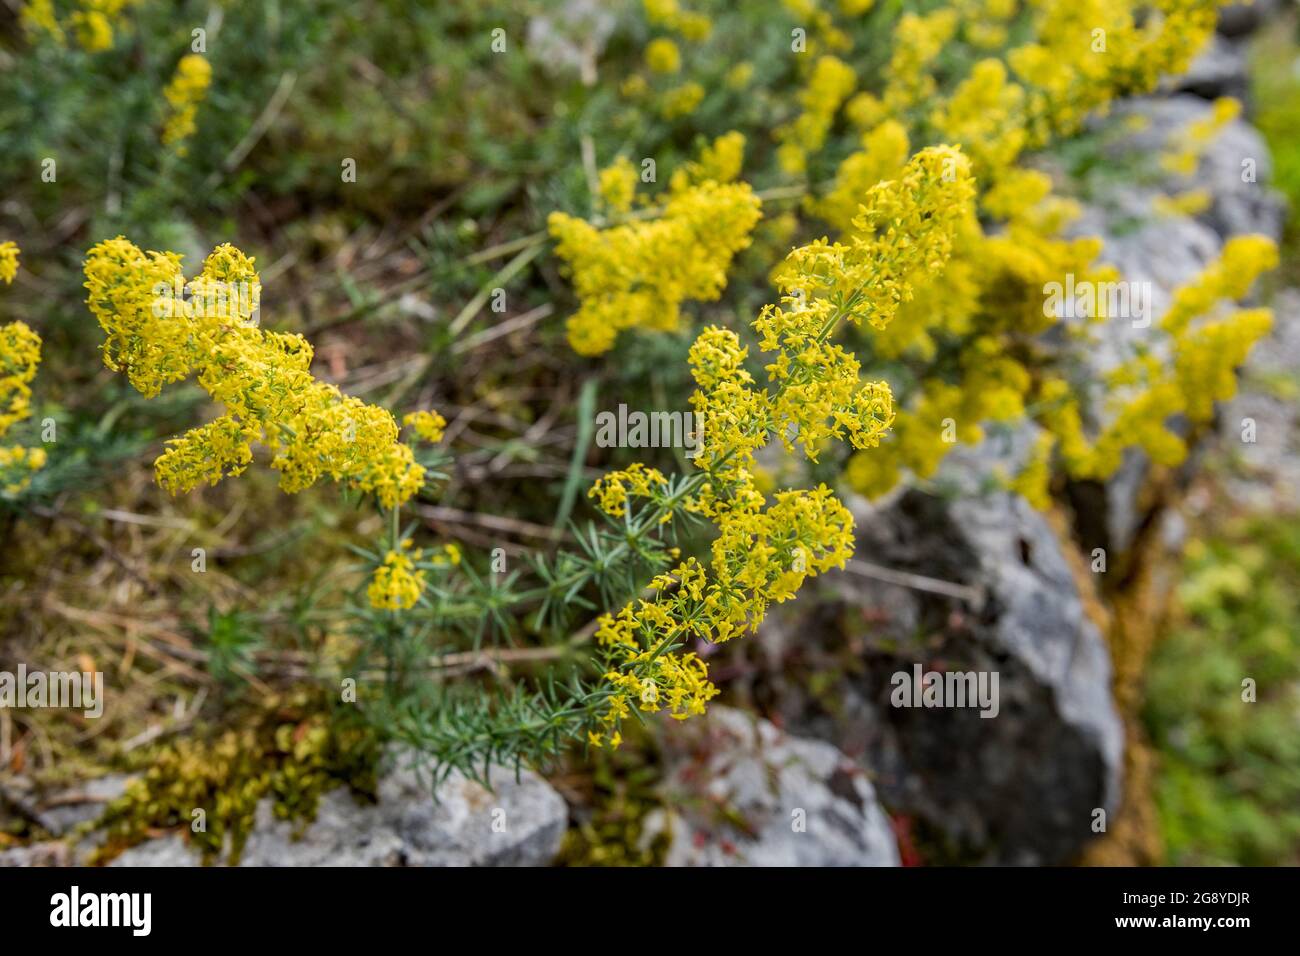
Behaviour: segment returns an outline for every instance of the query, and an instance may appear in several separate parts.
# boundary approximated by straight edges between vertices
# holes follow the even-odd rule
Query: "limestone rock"
[[[377,804],[363,804],[342,789],[323,795],[316,819],[296,838],[292,823],[274,819],[271,802],[265,799],[258,807],[255,826],[240,856],[240,866],[533,866],[549,864],[557,853],[568,819],[564,801],[544,779],[530,771],[522,771],[517,781],[511,772],[494,767],[491,791],[457,774],[440,785],[436,803],[426,783],[410,768],[390,771],[381,781]],[[112,866],[160,866],[199,865],[199,857],[178,834],[132,847],[113,861]]]
[[[831,580],[839,605],[793,606],[771,615],[759,638],[781,661],[773,666],[776,675],[805,668],[838,679],[814,693],[794,679],[771,690],[786,728],[833,743],[871,769],[881,802],[919,834],[921,859],[928,862],[1065,863],[1074,858],[1093,835],[1091,825],[1096,809],[1115,810],[1119,789],[1124,735],[1110,695],[1111,669],[1102,636],[1087,614],[1073,573],[1054,529],[1020,497],[1000,491],[948,498],[910,489],[886,504],[856,503],[859,557],[916,579],[915,586],[865,576],[837,575]],[[970,706],[894,707],[896,674],[910,680],[919,664],[923,672],[984,674],[997,676],[996,708]],[[934,589],[939,584],[968,592],[964,599]]]
[[[646,831],[668,830],[671,840],[666,863],[672,866],[897,866],[899,853],[887,818],[877,802],[873,787],[864,772],[828,743],[786,735],[768,721],[716,704],[707,716],[670,727],[665,740],[668,768],[663,787],[669,812],[660,811],[647,820]]]

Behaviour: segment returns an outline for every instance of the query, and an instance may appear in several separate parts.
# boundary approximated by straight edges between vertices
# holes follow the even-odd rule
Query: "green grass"
[[[1256,518],[1236,522],[1208,540],[1192,542],[1178,598],[1185,618],[1159,646],[1150,666],[1145,720],[1161,762],[1156,797],[1169,863],[1177,865],[1294,865],[1300,862],[1300,631],[1300,518]],[[1245,680],[1254,681],[1255,702],[1243,700]]]

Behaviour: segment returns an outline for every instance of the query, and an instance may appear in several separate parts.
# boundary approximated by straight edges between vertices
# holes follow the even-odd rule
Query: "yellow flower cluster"
[[[735,181],[739,177],[743,163],[746,140],[743,134],[734,131],[724,134],[702,147],[698,161],[685,163],[676,168],[670,178],[670,188],[675,191],[683,191],[690,188],[691,184],[708,182],[727,183]]]
[[[0,326],[0,439],[12,426],[30,415],[31,382],[34,378],[40,361],[41,338],[21,320]],[[0,493],[11,498],[29,486],[31,474],[46,465],[46,452],[42,447],[0,446]],[[19,248],[14,242],[0,243],[0,279],[9,285],[18,271]]]
[[[917,394],[896,416],[889,437],[876,452],[852,456],[845,476],[852,487],[874,497],[888,491],[908,472],[928,478],[956,443],[981,440],[980,421],[1011,421],[1031,407],[1056,438],[1038,443],[1019,482],[1026,489],[1045,487],[1043,459],[1058,448],[1068,468],[1093,471],[1116,460],[1109,452],[1097,458],[1089,452],[1074,399],[1058,395],[1046,402],[1040,392],[1065,383],[1031,374],[1023,343],[1055,323],[1044,307],[1044,288],[1070,274],[1079,282],[1104,282],[1118,278],[1112,270],[1096,267],[1099,240],[1061,238],[1078,208],[1052,196],[1048,176],[1016,166],[1022,154],[1057,133],[1075,131],[1088,113],[1103,109],[1117,94],[1151,89],[1162,72],[1182,70],[1212,33],[1217,0],[1036,0],[1026,6],[1028,32],[1014,31],[1024,41],[1000,55],[976,60],[947,96],[938,96],[933,70],[945,47],[956,39],[982,50],[996,50],[1006,42],[1017,5],[1003,0],[964,0],[928,15],[903,15],[892,39],[893,54],[882,99],[850,104],[867,126],[862,149],[843,161],[830,192],[807,203],[812,211],[851,234],[852,195],[874,176],[887,177],[913,133],[953,141],[970,155],[981,190],[980,207],[992,230],[972,216],[954,229],[952,256],[943,274],[920,286],[914,301],[902,305],[899,320],[874,338],[877,355],[929,363],[943,340],[959,359],[938,375],[923,365],[917,371]],[[1182,166],[1234,113],[1227,102],[1180,140]],[[1153,415],[1163,407],[1184,408],[1171,385],[1143,397]],[[1115,435],[1133,434],[1135,411]],[[1236,333],[1250,339],[1254,332],[1245,322]],[[1194,209],[1195,195],[1177,206]],[[1160,415],[1154,430],[1165,434]]]
[[[681,67],[681,56],[678,47],[672,40],[661,37],[651,41],[646,48],[645,53],[646,66],[653,72],[665,74],[677,73]]]
[[[833,186],[824,196],[807,200],[810,210],[843,232],[850,232],[866,192],[880,182],[895,178],[909,157],[909,139],[904,125],[894,120],[885,120],[861,137],[862,149],[848,156],[838,169]]]
[[[933,63],[954,34],[959,23],[958,11],[951,9],[941,9],[924,15],[909,13],[900,18],[891,41],[892,56],[886,72],[887,82],[882,99],[885,110],[892,116],[901,116],[915,106],[929,102],[936,93],[936,83],[931,71]]]
[[[645,0],[644,6],[647,20],[651,26],[667,29],[688,42],[702,42],[710,36],[713,24],[707,15],[682,9],[677,0]],[[664,89],[657,95],[655,106],[662,119],[673,120],[690,115],[698,108],[706,93],[704,86],[692,79]],[[672,38],[660,36],[650,40],[644,51],[644,61],[651,77],[673,77],[682,69],[682,50]],[[639,98],[649,91],[651,83],[646,74],[640,73],[626,77],[620,88],[623,95],[629,98]]]
[[[972,215],[974,191],[967,161],[957,150],[940,147],[923,150],[893,179],[865,192],[855,234],[845,243],[816,242],[793,251],[778,271],[783,304],[764,308],[754,323],[764,351],[776,353],[763,388],[745,367],[747,352],[733,331],[712,327],[702,330],[689,352],[697,388],[691,403],[705,427],[706,441],[694,464],[707,474],[686,507],[712,520],[718,529],[707,567],[690,558],[652,583],[654,595],[601,618],[597,638],[611,660],[605,678],[612,691],[600,730],[589,733],[592,746],[619,745],[619,725],[634,706],[646,712],[664,709],[679,720],[701,712],[717,692],[698,653],[680,650],[690,642],[718,643],[754,631],[771,605],[791,599],[806,579],[846,563],[853,548],[853,517],[827,487],[777,492],[770,498],[760,491],[754,453],[776,434],[787,440],[792,425],[809,459],[827,440],[846,437],[859,449],[877,444],[892,416],[888,388],[881,383],[861,383],[856,359],[829,341],[844,320],[884,327],[912,293],[909,276],[943,269],[955,224]],[[658,472],[639,465],[605,476],[588,492],[609,515],[624,516],[631,495],[662,505],[655,497],[667,482]]]
[[[1209,209],[1212,204],[1212,195],[1206,190],[1197,188],[1170,195],[1158,194],[1152,202],[1152,210],[1161,216],[1196,216]]]
[[[1166,171],[1185,176],[1193,175],[1204,152],[1225,125],[1240,116],[1241,102],[1231,97],[1221,97],[1214,101],[1212,112],[1209,116],[1191,123],[1172,137],[1168,150],[1161,155],[1160,160],[1162,166]]]
[[[1008,489],[1021,495],[1033,507],[1040,510],[1046,510],[1050,504],[1050,490],[1052,454],[1057,442],[1056,436],[1045,430],[1037,435],[1027,463],[1020,473],[1007,483]]]
[[[1021,87],[1009,81],[1006,68],[1000,60],[989,58],[975,64],[969,77],[958,85],[952,95],[932,114],[930,121],[938,132],[949,141],[960,143],[970,154],[979,178],[983,180],[1011,166],[1019,156],[1024,146],[1026,134],[1020,122],[1023,113],[1025,93]]]
[[[412,549],[412,540],[404,539],[398,549],[388,551],[381,566],[377,567],[367,588],[367,596],[372,607],[387,610],[406,610],[417,604],[426,582],[426,576],[423,570],[415,567],[415,563],[422,559],[423,553],[420,549]]]
[[[1076,131],[1089,114],[1105,107],[1119,93],[1149,91],[1162,75],[1182,73],[1213,34],[1220,0],[1040,0],[1032,5],[1032,41],[1007,51],[1007,63],[1026,88],[1026,145],[1031,148],[1045,144],[1053,135]]]
[[[66,43],[66,29],[72,31],[79,45],[88,52],[101,52],[112,48],[114,41],[114,29],[119,23],[126,8],[136,4],[140,0],[82,0],[68,16],[65,24],[60,22],[52,0],[28,0],[20,14],[21,21],[30,34],[48,36],[60,45]]]
[[[443,416],[436,411],[420,410],[405,415],[402,420],[403,426],[412,428],[415,433],[420,439],[430,443],[437,443],[442,440],[445,428],[447,423]]]
[[[0,244],[0,280],[7,284],[11,284],[16,276],[19,266],[20,249],[15,242],[6,241]]]
[[[735,138],[724,137],[702,156],[698,176],[673,177],[660,214],[650,219],[627,222],[604,228],[558,211],[548,218],[549,233],[557,240],[557,254],[568,263],[581,306],[567,322],[569,343],[581,355],[598,355],[612,348],[620,331],[636,327],[671,332],[679,326],[681,304],[688,300],[712,301],[719,297],[726,284],[726,273],[736,253],[750,244],[750,234],[760,218],[761,203],[747,183],[732,183],[715,177],[738,174],[739,163],[733,161]],[[609,185],[609,195],[622,204],[627,186],[636,187],[625,171],[617,174],[619,186]]]
[[[815,62],[808,80],[798,96],[802,111],[794,121],[776,130],[776,138],[782,144],[778,150],[778,160],[785,172],[795,175],[805,172],[808,157],[823,149],[835,115],[856,86],[856,75],[850,66],[834,56],[826,55],[818,58]]]
[[[782,4],[792,16],[793,22],[797,27],[806,31],[804,52],[809,53],[819,52],[823,48],[832,51],[844,52],[852,49],[853,45],[852,38],[836,24],[832,11],[825,0],[782,0]]]
[[[20,320],[0,326],[0,439],[12,426],[30,415],[30,383],[34,379],[40,359],[41,339],[33,330]],[[0,446],[0,493],[12,497],[28,487],[32,473],[45,466],[46,450],[40,447]]]
[[[607,207],[615,214],[625,214],[631,210],[636,194],[638,176],[635,166],[625,157],[619,157],[614,163],[599,172],[598,185],[600,197]]]
[[[1010,22],[1020,10],[1018,0],[953,0],[952,6],[959,12],[961,20],[961,31],[963,39],[973,47],[982,51],[1002,48],[1008,40]]]
[[[655,491],[667,484],[667,479],[656,469],[647,467],[639,463],[633,463],[628,468],[608,473],[595,482],[588,492],[588,498],[596,498],[602,511],[614,517],[624,517],[631,497],[652,499]]]
[[[192,53],[182,57],[172,78],[164,89],[164,96],[169,106],[168,115],[164,123],[161,138],[162,143],[167,146],[177,146],[179,153],[183,154],[186,147],[178,145],[195,133],[198,106],[206,96],[211,80],[211,66],[205,56]]]
[[[252,461],[251,443],[259,442],[275,453],[270,466],[280,472],[280,488],[292,494],[326,477],[374,495],[385,508],[394,508],[421,490],[425,474],[409,447],[398,441],[398,425],[389,411],[366,404],[311,376],[312,346],[300,335],[265,331],[254,323],[262,288],[252,260],[229,244],[217,247],[207,258],[200,275],[185,283],[179,254],[143,251],[121,236],[92,247],[85,264],[87,303],[107,336],[103,349],[106,366],[125,373],[133,386],[147,397],[157,396],[164,385],[196,375],[199,384],[225,411],[216,419],[168,442],[169,447],[155,463],[157,481],[174,494],[242,473]]]
[[[707,39],[712,31],[712,23],[708,16],[700,12],[683,10],[677,0],[644,0],[644,8],[647,19],[652,25],[659,26],[677,33],[685,39],[697,42]]]
[[[968,161],[958,150],[935,146],[917,153],[897,178],[871,186],[846,242],[819,240],[792,252],[774,276],[782,294],[782,305],[765,307],[755,324],[765,351],[780,350],[776,361],[766,368],[779,387],[771,408],[780,434],[789,446],[788,426],[794,426],[809,458],[816,461],[816,449],[826,441],[847,437],[855,449],[874,448],[893,419],[891,392],[884,383],[860,384],[858,362],[842,348],[826,340],[841,318],[884,330],[902,305],[912,299],[912,275],[924,272],[939,274],[947,263],[958,227],[973,214],[974,185]]]
[[[1090,446],[1085,436],[1077,406],[1062,394],[1059,385],[1044,397],[1047,402],[1055,400],[1055,411],[1045,424],[1060,437],[1066,469],[1077,477],[1104,478],[1119,468],[1125,448],[1140,447],[1158,464],[1178,465],[1188,453],[1184,439],[1167,428],[1170,416],[1182,414],[1194,425],[1207,423],[1213,416],[1214,403],[1231,398],[1236,393],[1236,371],[1256,343],[1271,331],[1272,317],[1268,309],[1242,309],[1198,324],[1222,303],[1243,299],[1259,275],[1277,266],[1277,251],[1273,242],[1264,236],[1239,236],[1228,240],[1220,256],[1198,278],[1179,289],[1158,327],[1170,338],[1171,361],[1165,364],[1144,353],[1119,368],[1112,377],[1111,419]]]
[[[665,119],[671,120],[690,115],[695,111],[703,100],[705,95],[705,88],[696,81],[688,81],[665,92],[659,102],[659,113]]]
[[[0,436],[4,435],[13,424],[26,418],[30,413],[30,382],[34,379],[40,359],[41,339],[31,328],[20,320],[0,326]]]

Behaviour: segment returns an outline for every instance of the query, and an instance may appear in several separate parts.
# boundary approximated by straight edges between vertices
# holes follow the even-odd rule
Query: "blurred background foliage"
[[[1295,865],[1300,862],[1300,709],[1300,636],[1294,623],[1300,618],[1300,520],[1293,516],[1283,521],[1253,517],[1231,519],[1212,536],[1193,540],[1189,548],[1179,595],[1182,612],[1169,634],[1157,647],[1148,678],[1146,721],[1161,759],[1157,798],[1169,862],[1176,865]]]

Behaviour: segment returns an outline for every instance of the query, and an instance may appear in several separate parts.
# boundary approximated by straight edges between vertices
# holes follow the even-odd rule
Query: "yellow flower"
[[[23,7],[20,13],[20,20],[29,35],[45,34],[61,45],[65,42],[64,31],[59,23],[54,7],[53,0],[29,0]]]
[[[760,202],[747,184],[705,181],[693,186],[690,174],[674,178],[661,214],[653,219],[626,222],[606,229],[557,211],[548,218],[549,233],[557,240],[557,254],[568,263],[581,306],[568,322],[569,344],[581,355],[597,355],[612,348],[620,331],[631,328],[671,331],[678,327],[681,304],[689,299],[708,301],[717,299],[725,287],[727,270],[736,253],[750,244],[750,236],[759,218]],[[714,144],[715,154],[694,168],[705,175],[720,175],[731,171],[719,167],[733,162],[727,148]]]
[[[1192,320],[1207,313],[1216,303],[1224,299],[1238,300],[1244,297],[1259,275],[1276,267],[1278,262],[1277,248],[1271,239],[1261,235],[1233,236],[1226,242],[1217,261],[1211,264],[1194,280],[1181,287],[1175,294],[1173,303],[1161,321],[1161,327],[1170,334],[1177,336],[1183,333]]]
[[[959,84],[951,97],[932,113],[931,121],[945,140],[959,145],[971,157],[980,178],[988,177],[1012,164],[1024,148],[1026,137],[1023,124],[1024,89],[1008,80],[1005,66],[997,59],[986,59],[977,63],[966,80]]]
[[[754,71],[754,65],[746,60],[732,67],[725,76],[725,86],[735,91],[741,91],[747,88],[753,79]]]
[[[650,583],[650,596],[599,619],[596,639],[606,658],[605,680],[613,690],[601,721],[614,734],[632,703],[648,713],[666,710],[675,720],[701,713],[717,692],[702,658],[682,647],[697,639],[717,644],[751,632],[762,622],[770,605],[792,599],[806,579],[845,564],[853,549],[853,517],[827,487],[776,492],[770,500],[759,490],[755,454],[775,434],[789,444],[792,428],[809,459],[830,439],[846,438],[858,449],[876,446],[893,417],[888,386],[861,380],[857,359],[829,340],[844,319],[885,327],[911,291],[911,275],[940,270],[948,257],[955,225],[972,217],[974,192],[967,160],[956,150],[940,147],[919,152],[893,179],[868,188],[848,242],[832,244],[822,239],[793,251],[777,274],[783,304],[765,307],[754,322],[763,351],[774,353],[766,387],[759,387],[745,364],[748,354],[733,331],[716,327],[704,328],[690,349],[690,366],[698,387],[690,401],[705,427],[706,441],[694,464],[706,474],[686,504],[687,510],[712,520],[718,530],[707,567],[690,558]],[[633,495],[663,508],[664,476],[638,464],[606,475],[588,492],[610,516],[625,516]]]
[[[81,47],[89,52],[100,52],[111,49],[114,40],[112,26],[107,16],[98,10],[75,11],[69,19]]]
[[[669,193],[685,193],[690,187],[698,185],[730,183],[738,179],[743,164],[746,141],[744,135],[736,131],[731,131],[720,136],[701,148],[699,160],[681,164],[673,173],[670,179]]]
[[[703,100],[705,93],[704,89],[698,82],[690,81],[668,91],[662,97],[659,108],[660,115],[667,119],[673,119],[692,114]]]
[[[0,281],[11,285],[18,271],[20,250],[16,243],[8,240],[0,244]]]
[[[4,435],[13,424],[27,417],[30,413],[30,383],[35,376],[40,359],[41,338],[22,321],[15,321],[0,327],[0,436]]]
[[[1210,116],[1190,123],[1186,129],[1180,131],[1171,138],[1170,148],[1160,156],[1161,166],[1169,172],[1186,176],[1194,174],[1198,164],[1205,151],[1224,126],[1239,116],[1243,105],[1232,97],[1220,97],[1214,103]]]
[[[80,0],[78,7],[68,15],[66,25],[75,35],[80,46],[88,52],[95,53],[111,49],[114,41],[114,28],[121,22],[124,9],[136,4],[140,0]],[[46,35],[60,45],[67,43],[65,25],[60,23],[52,0],[29,0],[20,11],[20,19],[29,35]]]
[[[382,564],[376,568],[367,590],[369,602],[373,608],[391,610],[407,610],[417,603],[425,585],[426,576],[424,571],[414,567],[414,561],[419,561],[423,553],[419,550],[410,551],[410,541],[402,541],[399,550],[388,551]]]
[[[630,210],[634,200],[639,179],[635,166],[625,157],[619,157],[614,163],[602,170],[599,175],[599,190],[602,200],[616,213],[626,213]]]
[[[861,137],[862,149],[849,155],[838,168],[832,190],[820,200],[809,202],[814,212],[844,232],[850,231],[864,198],[870,189],[879,183],[896,177],[907,161],[909,152],[908,134],[902,124],[893,120],[887,120]]]
[[[1212,201],[1212,195],[1205,189],[1193,189],[1171,195],[1157,195],[1153,201],[1153,209],[1162,216],[1196,216],[1210,208]]]
[[[1050,504],[1051,457],[1057,441],[1056,437],[1048,432],[1042,432],[1037,436],[1029,457],[1022,470],[1008,485],[1011,490],[1023,496],[1031,506],[1039,510],[1046,510]]]
[[[643,0],[647,19],[652,25],[661,26],[675,31],[686,39],[698,42],[707,39],[711,32],[712,24],[707,15],[701,13],[682,10],[676,0]]]
[[[406,414],[402,420],[403,426],[411,426],[419,438],[430,443],[441,442],[446,424],[444,417],[435,411],[421,410]]]
[[[623,517],[630,497],[652,498],[656,489],[666,485],[668,480],[657,470],[634,462],[627,469],[607,473],[588,490],[588,497],[597,498],[602,511],[614,517]]]
[[[649,43],[645,52],[646,65],[651,71],[664,74],[677,73],[681,67],[680,53],[676,44],[666,38],[657,38]]]
[[[225,410],[216,419],[168,442],[169,447],[155,463],[156,479],[173,494],[242,473],[252,460],[251,442],[260,442],[274,453],[270,466],[280,472],[280,488],[293,494],[326,477],[374,495],[385,508],[393,508],[419,492],[426,474],[409,447],[398,442],[398,426],[391,413],[346,395],[311,376],[312,346],[300,335],[264,331],[253,320],[259,308],[261,285],[252,260],[230,245],[221,245],[209,255],[200,274],[186,284],[176,253],[144,252],[120,236],[92,247],[85,265],[87,304],[106,334],[103,350],[106,366],[125,373],[133,386],[148,398],[158,395],[164,385],[196,375],[199,385]]]
[[[644,7],[647,19],[653,25],[670,26],[674,23],[676,18],[681,12],[677,0],[644,0]]]
[[[928,69],[956,31],[959,21],[957,10],[941,9],[925,15],[907,13],[898,22],[892,40],[892,56],[885,75],[889,78],[883,96],[884,105],[890,115],[900,115],[910,108],[929,101],[935,92],[936,84]]]
[[[1120,468],[1126,448],[1139,447],[1157,464],[1172,466],[1183,462],[1188,451],[1185,440],[1167,426],[1172,415],[1185,415],[1192,423],[1205,424],[1213,417],[1214,403],[1231,398],[1236,393],[1236,369],[1271,328],[1272,316],[1268,309],[1239,310],[1209,322],[1196,323],[1225,301],[1245,297],[1258,274],[1275,266],[1278,254],[1272,241],[1263,236],[1237,236],[1227,242],[1218,260],[1175,293],[1173,303],[1158,325],[1171,338],[1172,368],[1150,355],[1139,355],[1110,375],[1110,419],[1090,446],[1083,435],[1079,413],[1063,382],[1048,380],[1041,390],[1040,400],[1049,408],[1044,417],[1045,425],[1061,438],[1066,469],[1075,477],[1103,479]]]
[[[30,415],[31,382],[34,378],[40,361],[41,338],[23,322],[17,321],[0,326],[0,439],[6,434],[11,426]],[[20,446],[0,446],[0,493],[12,497],[29,486],[31,474],[43,467],[47,459],[44,448],[27,448]]]
[[[803,112],[791,123],[778,129],[775,136],[782,145],[778,153],[779,161],[787,173],[798,174],[804,172],[806,157],[822,150],[837,111],[856,86],[856,75],[850,66],[834,56],[826,55],[816,60],[806,85],[798,95]]]
[[[199,54],[191,53],[181,58],[172,78],[164,90],[164,96],[169,106],[169,112],[162,131],[162,144],[169,146],[177,145],[194,134],[198,105],[205,99],[211,80],[211,66],[205,57]]]

